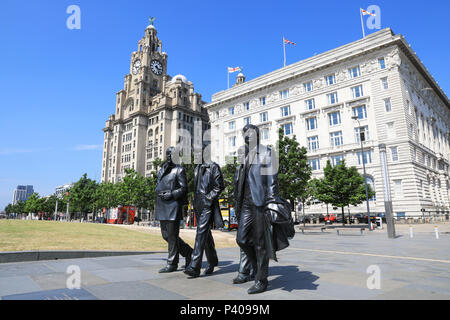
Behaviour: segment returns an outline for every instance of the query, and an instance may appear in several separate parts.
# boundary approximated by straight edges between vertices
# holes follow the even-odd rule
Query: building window
[[[361,165],[362,163],[362,158],[364,162],[364,164],[370,164],[372,163],[371,152],[372,151],[365,151],[362,157],[362,153],[360,152],[357,153],[358,157],[358,164]]]
[[[332,156],[331,158],[332,166],[334,167],[341,164],[344,160],[345,160],[344,155],[338,155],[336,156]]]
[[[406,100],[407,107],[407,111],[409,115],[412,115],[412,111],[411,107],[410,102],[409,100]]]
[[[391,152],[392,161],[395,162],[399,160],[398,149],[398,147],[392,147],[390,148]]]
[[[308,163],[311,168],[313,171],[317,171],[320,170],[320,159],[318,158],[314,159],[312,159],[308,160]]]
[[[386,68],[385,60],[384,58],[380,58],[379,60],[378,58],[380,69],[382,69],[382,70]]]
[[[386,112],[390,112],[392,111],[392,107],[390,98],[386,98],[388,99],[384,99],[385,109]]]
[[[342,131],[336,131],[338,132],[334,132],[330,133],[330,138],[332,148],[333,147],[337,147],[343,145],[343,140]]]
[[[282,126],[284,131],[284,134],[287,136],[293,134],[293,127],[292,123],[287,123]]]
[[[361,67],[357,66],[349,69],[350,78],[353,79],[359,77],[361,75],[360,68]]]
[[[287,99],[289,96],[289,89],[285,89],[287,90],[280,91],[280,98],[283,99]]]
[[[247,110],[247,112],[250,108],[250,103],[249,102],[245,102],[244,105],[245,110]]]
[[[388,79],[387,77],[383,77],[385,78],[381,78],[382,89],[387,90],[389,88]]]
[[[235,108],[234,107],[230,107],[229,109],[228,107],[228,111],[229,115],[234,115],[235,113]]]
[[[235,147],[236,145],[236,136],[231,137],[229,139],[229,143],[230,147]]]
[[[269,138],[269,129],[265,128],[262,130],[262,139],[264,140],[268,140]]]
[[[355,130],[356,142],[359,143],[362,141],[364,142],[369,140],[369,130],[368,126],[364,126],[361,128],[355,128]]]
[[[362,97],[364,95],[363,92],[363,86],[361,85],[354,87],[351,88],[353,98],[355,99],[356,98]]]
[[[328,99],[328,104],[333,104],[338,103],[338,97],[337,92],[332,92],[334,93],[331,93],[327,95]]]
[[[397,199],[399,199],[403,198],[403,189],[402,180],[398,179],[400,180],[394,180],[394,197]]]
[[[375,192],[376,189],[375,188],[374,179],[371,177],[367,176],[365,177],[366,183],[369,187],[370,185],[371,190]],[[376,195],[373,196],[373,197],[368,200],[370,201],[376,201]]]
[[[333,75],[329,75],[325,77],[327,85],[329,86],[334,84],[336,83],[336,79],[335,74],[331,74]]]
[[[308,149],[309,151],[313,151],[319,149],[319,141],[318,136],[312,136],[314,137],[309,137],[307,138],[308,144]]]
[[[364,105],[356,107],[353,108],[353,114],[354,116],[358,116],[358,119],[366,119],[367,117],[367,115],[366,106]]]
[[[251,123],[251,117],[248,117],[244,118],[244,125],[247,125]]]
[[[266,105],[266,97],[264,97],[266,96],[262,97],[259,99],[260,103],[260,106],[262,106]]]
[[[260,120],[261,122],[265,122],[268,121],[268,112],[262,112],[264,113],[260,113]]]
[[[317,118],[315,117],[311,117],[313,118],[306,119],[307,129],[308,131],[312,130],[316,130],[318,128],[317,123]]]
[[[313,89],[313,85],[312,81],[308,81],[310,82],[307,82],[303,84],[305,92],[311,92]]]
[[[388,138],[392,138],[391,139],[396,137],[395,126],[394,127],[394,122],[390,122],[386,124],[387,136]]]
[[[336,111],[338,112],[333,112],[328,114],[329,120],[329,122],[330,126],[334,126],[339,125],[341,124],[341,120],[340,111]]]
[[[291,115],[291,111],[290,106],[285,106],[281,108],[281,117],[291,116],[289,115]]]
[[[305,101],[306,109],[307,110],[311,110],[315,109],[315,99],[313,98],[314,99],[310,99]]]
[[[230,130],[235,130],[235,121],[232,121],[228,123],[229,129]]]

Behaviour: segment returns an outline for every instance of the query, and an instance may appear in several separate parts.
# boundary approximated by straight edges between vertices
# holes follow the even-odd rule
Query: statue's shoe
[[[168,273],[173,272],[177,270],[177,265],[167,265],[166,267],[159,270],[159,273]]]
[[[267,282],[258,281],[249,289],[248,290],[248,294],[258,294],[266,291],[267,289]]]
[[[200,273],[200,272],[195,270],[191,267],[189,267],[185,269],[184,273],[188,275],[193,278],[199,277]]]

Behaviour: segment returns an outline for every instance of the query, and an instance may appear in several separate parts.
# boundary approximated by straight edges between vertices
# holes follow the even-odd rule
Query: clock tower
[[[124,78],[124,88],[117,93],[116,119],[127,119],[135,113],[147,111],[151,98],[162,91],[162,87],[165,80],[167,69],[167,54],[162,51],[162,43],[157,36],[157,31],[153,24],[153,20],[151,20],[151,24],[146,28],[144,37],[138,43],[138,51],[132,52],[130,62],[130,72]]]
[[[199,137],[209,126],[207,113],[200,94],[194,92],[193,84],[184,76],[179,74],[173,77],[167,74],[167,54],[162,51],[162,43],[157,36],[157,31],[153,23],[153,17],[145,30],[144,37],[139,40],[137,50],[131,53],[129,73],[124,77],[124,88],[116,93],[115,113],[110,116],[103,129],[104,139],[102,170],[102,181],[115,182],[121,181],[127,168],[132,168],[144,176],[149,176],[153,170],[153,161],[157,158],[164,159],[165,151],[169,146],[175,146],[181,143],[191,144],[193,140],[195,127],[200,129]]]

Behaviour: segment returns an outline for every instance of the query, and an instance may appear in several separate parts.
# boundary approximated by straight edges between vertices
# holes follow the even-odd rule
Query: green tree
[[[12,213],[14,213],[13,209],[13,205],[12,204],[8,204],[5,208],[4,210],[8,217],[9,218]]]
[[[103,208],[108,209],[116,207],[119,205],[118,196],[118,190],[117,185],[114,184],[110,182],[104,182],[100,184],[99,185],[96,191],[96,207],[99,209]]]
[[[47,213],[50,217],[51,216],[54,214],[56,207],[56,203],[57,199],[56,195],[52,195],[44,199],[43,208],[43,212]],[[60,210],[60,204],[58,201],[58,210]]]
[[[308,198],[309,198],[307,184],[311,177],[312,170],[308,164],[307,157],[307,152],[306,148],[300,146],[295,135],[292,139],[284,135],[284,130],[280,127],[278,145],[276,150],[279,156],[279,166],[278,175],[280,194],[282,198],[289,200],[293,210],[295,201]]]
[[[26,203],[26,201],[20,201],[18,202],[12,206],[12,212],[16,214],[20,214],[22,215],[26,213],[25,207]]]
[[[187,157],[182,157],[182,166],[185,168],[187,181],[188,184],[187,189],[187,194],[188,202],[191,203],[193,202],[194,194],[194,176],[196,164],[194,162],[194,153],[192,152],[190,156],[190,161]]]
[[[221,198],[225,199],[229,205],[234,205],[235,200],[234,197],[234,177],[237,169],[239,165],[237,162],[237,157],[233,157],[233,158],[228,160],[233,160],[231,161],[227,161],[227,164],[222,168],[222,172],[224,180],[224,184],[225,188],[221,195]]]
[[[317,199],[316,194],[317,187],[316,184],[316,179],[314,179],[308,181],[302,193],[299,198],[299,200],[302,204],[303,223],[304,225],[306,224],[305,215],[305,206],[307,205],[311,205],[312,201],[316,199]]]
[[[81,213],[86,220],[87,214],[94,211],[94,209],[96,198],[96,190],[98,186],[97,181],[87,178],[87,174],[84,174],[73,186],[70,190],[69,196],[70,206],[73,211],[77,211]]]
[[[336,207],[341,207],[343,223],[345,226],[345,216],[344,207],[351,205],[357,206],[366,200],[365,185],[364,177],[359,173],[356,167],[347,167],[344,161],[333,167],[330,161],[327,161],[327,165],[324,169],[324,177],[316,182],[316,198],[325,203],[330,204]],[[373,197],[375,193],[368,184],[368,192],[369,198]]]
[[[151,212],[151,217],[150,215],[149,220],[153,220],[154,218],[156,202],[156,191],[158,172],[161,167],[164,163],[162,159],[157,158],[152,162],[153,166],[153,170],[150,176],[146,177],[144,181],[144,189],[145,197],[144,208]]]
[[[125,169],[125,174],[121,182],[117,183],[118,193],[118,198],[120,205],[127,206],[127,210],[126,221],[128,224],[129,210],[130,206],[135,206],[140,201],[140,197],[143,192],[143,182],[142,184],[143,179],[141,175],[132,168]]]
[[[28,199],[25,203],[24,209],[25,213],[31,214],[33,213],[37,213],[41,210],[43,201],[41,199],[38,193],[33,193]]]

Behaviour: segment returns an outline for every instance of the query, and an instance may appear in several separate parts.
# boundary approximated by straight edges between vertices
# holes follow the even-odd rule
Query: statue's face
[[[166,150],[166,158],[168,162],[172,162],[172,155],[173,149],[170,148]]]
[[[245,128],[243,134],[246,145],[256,145],[257,143],[257,132],[255,129],[251,128]]]

